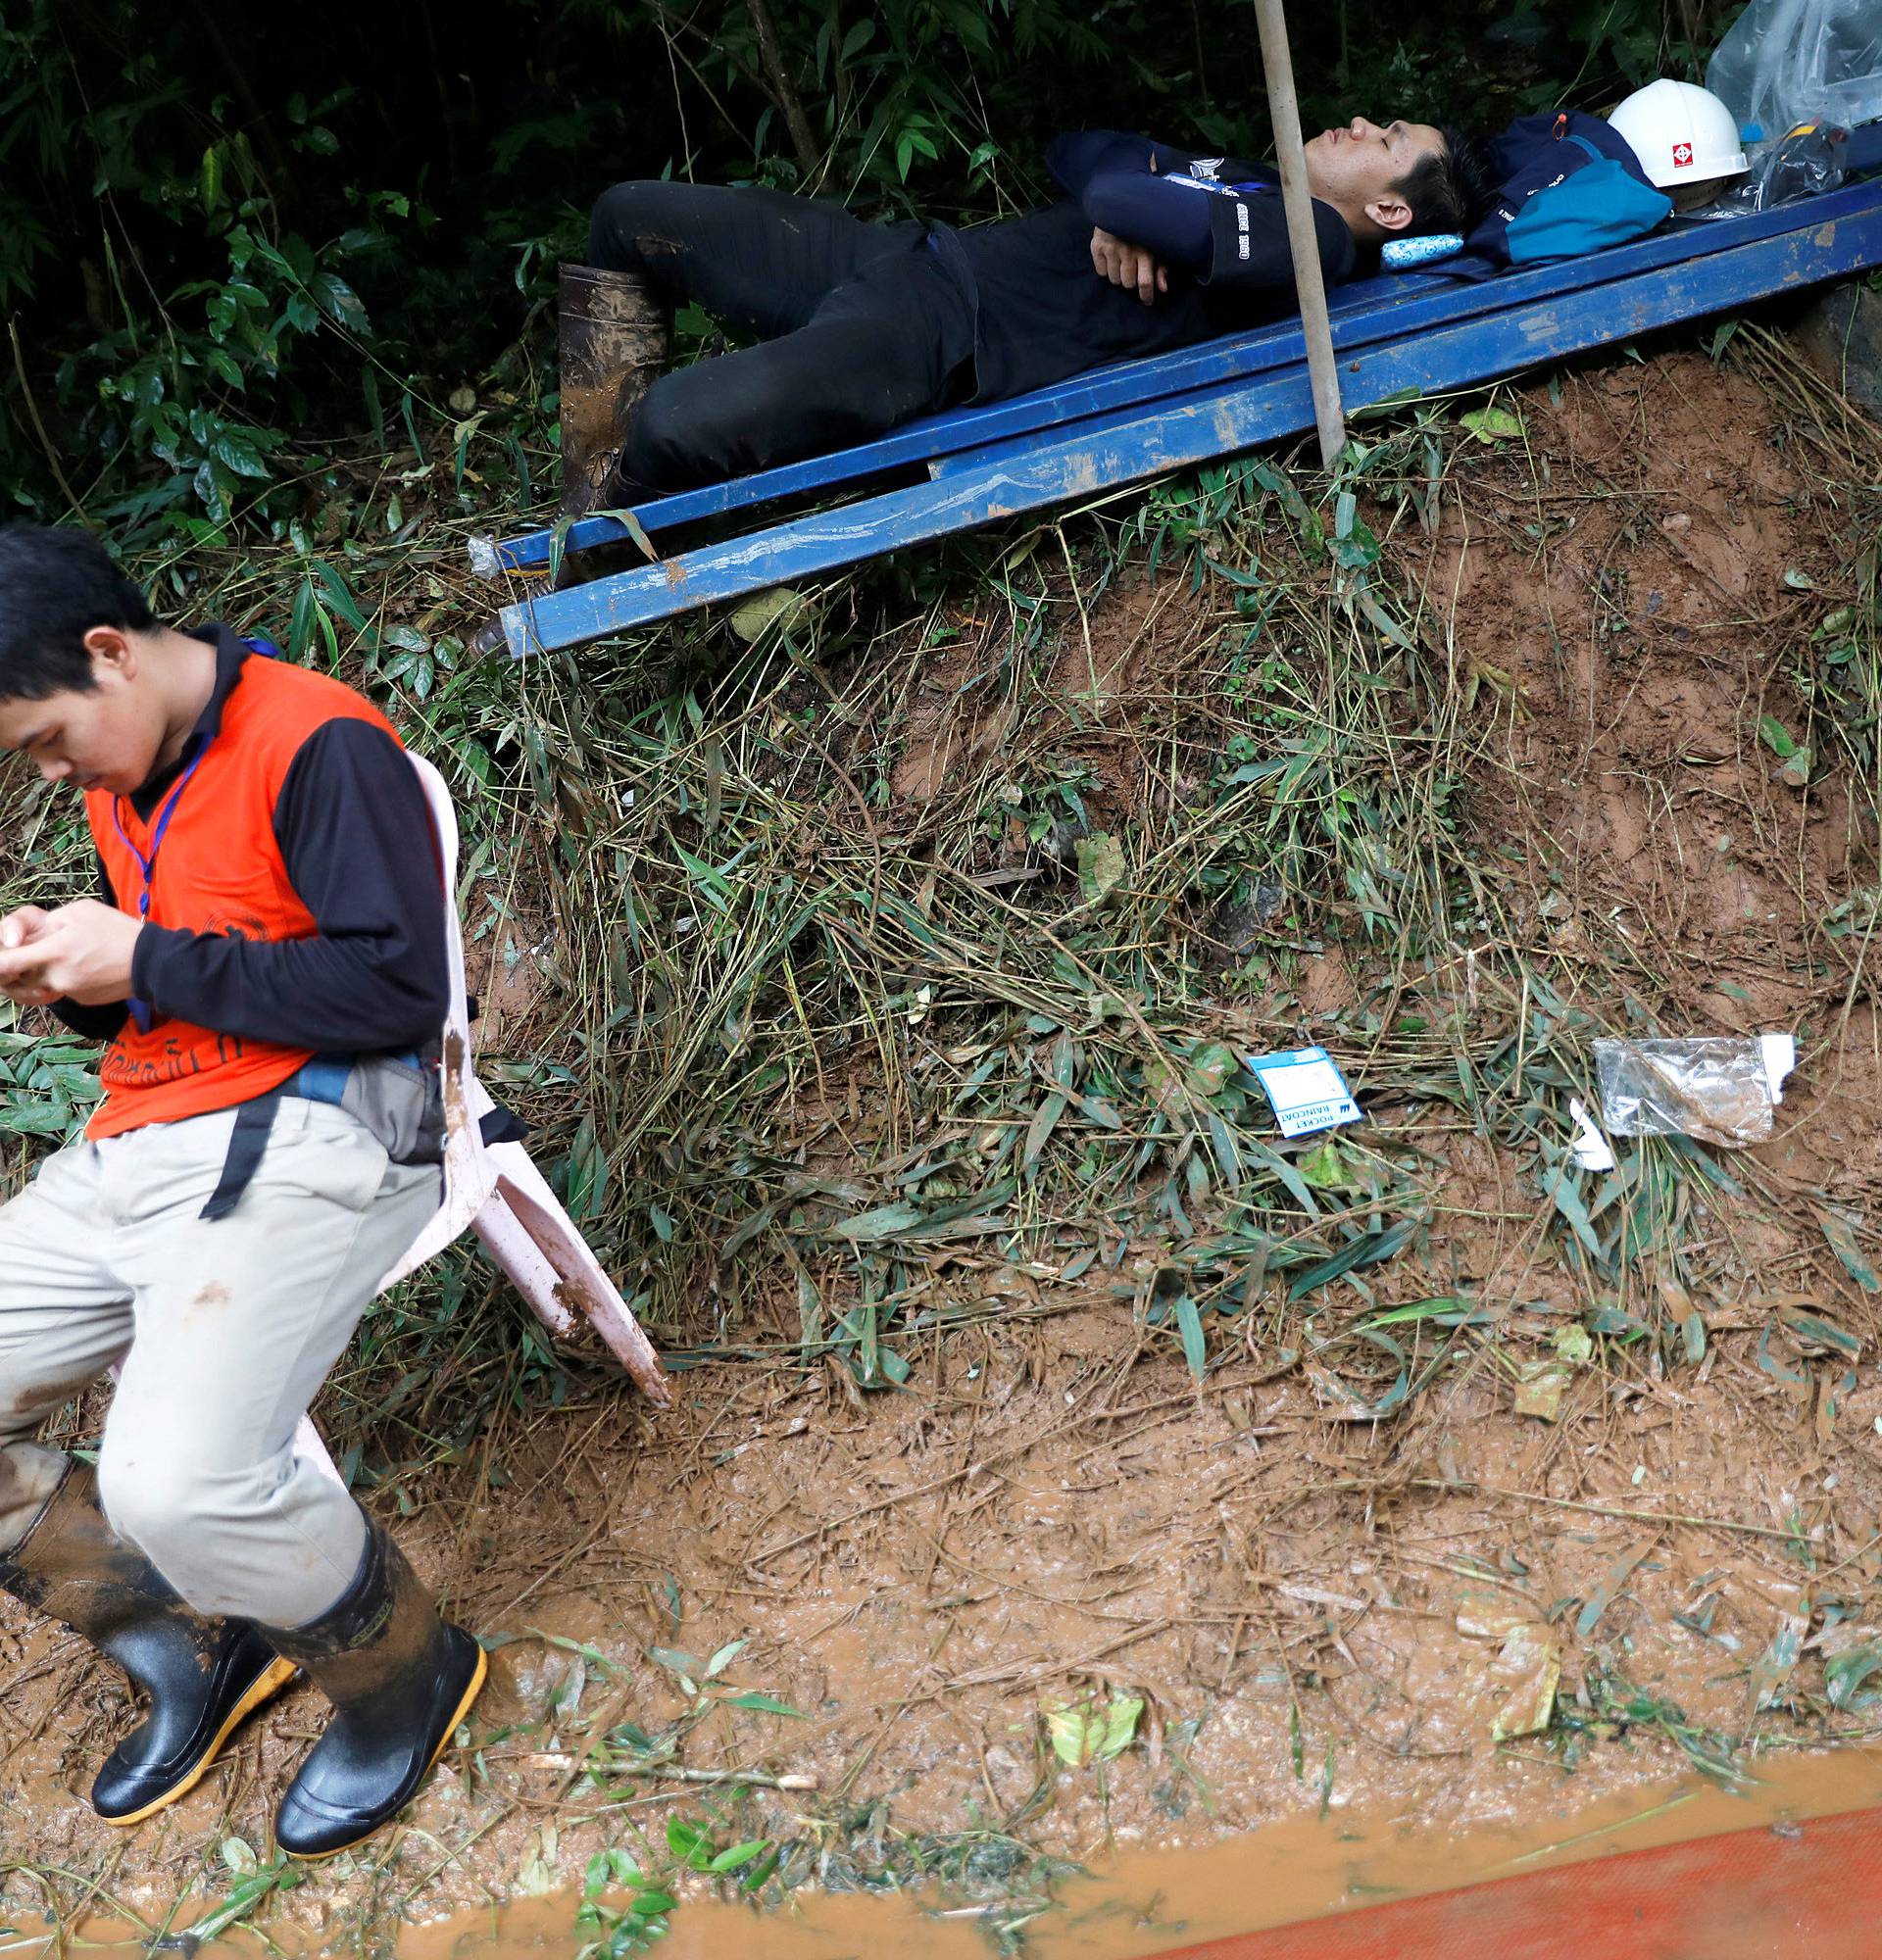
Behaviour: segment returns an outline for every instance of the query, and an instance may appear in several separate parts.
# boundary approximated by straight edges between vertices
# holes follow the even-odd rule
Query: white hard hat
[[[1745,172],[1749,167],[1733,117],[1719,97],[1699,85],[1662,77],[1629,95],[1608,119],[1610,126],[1628,143],[1654,186],[1667,189]]]

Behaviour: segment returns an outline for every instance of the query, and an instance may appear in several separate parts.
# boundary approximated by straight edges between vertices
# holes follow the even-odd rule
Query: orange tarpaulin
[[[1875,1960],[1882,1955],[1882,1810],[1862,1810],[1793,1825],[1779,1825],[1614,1856],[1173,1949],[1156,1960]]]

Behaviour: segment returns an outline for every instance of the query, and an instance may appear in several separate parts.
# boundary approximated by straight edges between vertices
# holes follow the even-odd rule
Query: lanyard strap
[[[207,752],[208,745],[204,744],[190,761],[174,788],[160,809],[151,837],[150,851],[147,856],[130,837],[122,820],[122,797],[114,798],[113,807],[114,823],[121,840],[135,858],[143,874],[143,890],[139,898],[138,914],[141,919],[148,919],[158,859],[173,816],[185,790]]]
[[[122,819],[122,798],[114,798],[113,808],[114,823],[121,840],[135,858],[143,873],[144,889],[139,902],[139,918],[148,918],[157,860],[173,812],[184,791],[210,747],[209,740],[203,740],[158,814],[148,855],[142,852],[126,831]],[[257,635],[246,638],[242,644],[262,658],[282,659],[280,649],[265,637]]]
[[[161,850],[175,808],[209,747],[205,742],[190,761],[160,810],[152,833],[149,854],[145,854],[128,834],[122,820],[122,798],[113,798],[113,818],[119,837],[136,859],[143,874],[143,888],[138,905],[138,918],[148,920],[152,900],[154,878]],[[125,1003],[129,1016],[140,1033],[149,1035],[155,1018],[150,1003],[132,995]]]

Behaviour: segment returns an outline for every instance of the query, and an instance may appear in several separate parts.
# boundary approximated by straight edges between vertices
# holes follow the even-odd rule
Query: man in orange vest
[[[487,1662],[475,1639],[442,1620],[398,1549],[333,1477],[293,1450],[295,1429],[370,1298],[440,1202],[441,1127],[436,1051],[448,998],[445,904],[423,793],[387,721],[361,696],[216,624],[182,632],[163,625],[94,539],[73,528],[0,529],[0,748],[24,751],[48,781],[81,790],[105,896],[0,917],[0,991],[104,1042],[103,1096],[82,1140],[54,1154],[0,1211],[0,1590],[84,1634],[147,1693],[149,1716],[103,1763],[91,1800],[108,1822],[134,1825],[193,1788],[241,1721],[304,1670],[334,1710],[277,1809],[276,1841],[291,1854],[323,1857],[360,1841],[407,1805],[477,1696]],[[95,1471],[35,1440],[44,1418],[123,1357]]]

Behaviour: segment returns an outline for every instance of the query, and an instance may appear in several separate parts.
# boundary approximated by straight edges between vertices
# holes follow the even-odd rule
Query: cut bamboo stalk
[[[1255,0],[1261,45],[1322,464],[1329,471],[1345,442],[1345,427],[1322,273],[1306,169],[1303,140],[1282,0]]]

